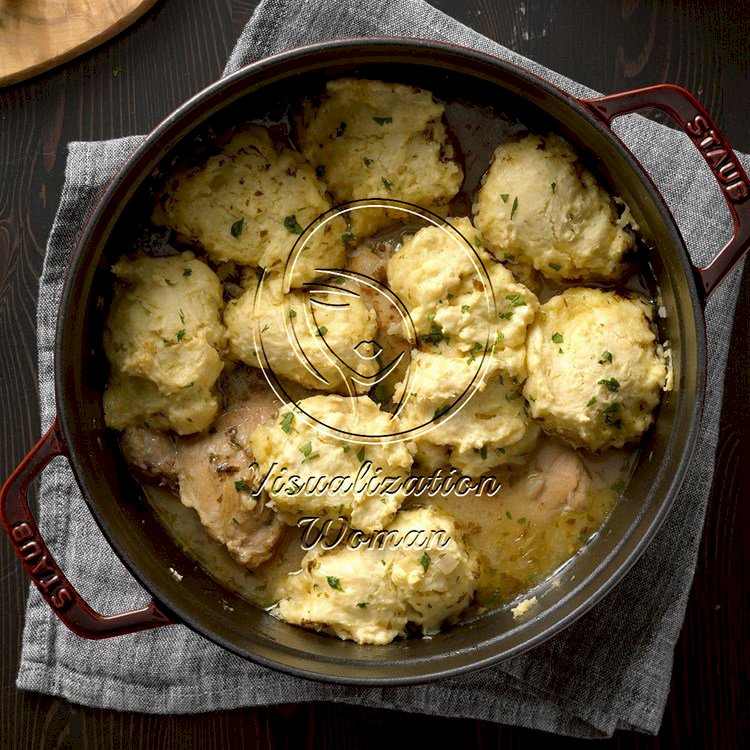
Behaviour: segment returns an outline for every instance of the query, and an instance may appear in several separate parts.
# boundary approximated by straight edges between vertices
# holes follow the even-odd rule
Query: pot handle
[[[80,636],[91,639],[99,639],[131,633],[173,623],[157,606],[153,600],[143,609],[107,616],[97,613],[85,602],[59,568],[39,532],[37,524],[30,511],[27,499],[28,487],[53,457],[67,454],[55,420],[49,430],[30,451],[5,483],[0,492],[0,519],[26,571],[53,612],[68,628]]]
[[[707,266],[694,268],[697,283],[705,301],[750,247],[750,181],[733,150],[713,119],[695,97],[683,88],[668,83],[625,92],[599,98],[580,100],[607,127],[616,116],[646,108],[656,108],[668,114],[688,136],[704,158],[720,187],[732,217],[734,227],[733,236]]]

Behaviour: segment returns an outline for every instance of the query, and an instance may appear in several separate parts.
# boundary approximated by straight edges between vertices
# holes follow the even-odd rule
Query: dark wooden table
[[[46,241],[62,186],[67,141],[101,139],[146,132],[178,104],[218,77],[234,42],[256,3],[248,0],[161,0],[142,21],[105,46],[51,73],[0,92],[0,350],[1,456],[0,476],[5,477],[39,436],[36,371],[35,314],[37,287]],[[714,115],[735,147],[750,151],[747,10],[744,2],[601,0],[439,0],[434,4],[503,44],[600,91],[607,93],[667,81],[681,84],[696,94]],[[0,747],[5,748],[177,748],[323,746],[364,748],[407,735],[421,746],[524,746],[565,747],[573,742],[541,733],[467,720],[455,720],[344,706],[308,705],[242,710],[190,717],[157,717],[83,708],[59,699],[16,691],[15,684],[27,583],[5,537],[0,542]],[[750,271],[745,275],[730,357],[716,477],[685,626],[676,651],[672,690],[658,739],[622,732],[611,741],[619,746],[733,747],[748,735],[748,658],[746,616],[748,569],[747,535],[750,473],[740,467],[749,454],[750,386],[748,355]]]

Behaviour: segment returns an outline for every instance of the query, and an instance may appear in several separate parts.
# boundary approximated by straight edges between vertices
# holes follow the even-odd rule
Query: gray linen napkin
[[[714,295],[708,309],[709,368],[707,405],[697,456],[678,499],[662,530],[640,561],[606,599],[565,632],[536,649],[489,670],[420,687],[372,689],[326,685],[282,675],[241,660],[181,626],[96,642],[79,639],[59,623],[33,587],[29,596],[18,687],[61,696],[91,706],[154,713],[188,713],[285,702],[332,701],[447,716],[479,718],[583,737],[604,737],[621,728],[657,733],[669,689],[674,647],[682,624],[712,479],[725,366],[740,275],[737,269]],[[595,93],[494,43],[419,0],[267,0],[260,5],[241,36],[227,66],[228,73],[256,59],[307,42],[357,35],[401,35],[447,40],[482,50],[522,65],[578,97]],[[95,609],[107,613],[142,605],[148,597],[123,567],[92,520],[64,460],[58,458],[42,477],[40,523],[43,535],[58,552],[58,561]],[[53,387],[53,338],[63,275],[83,218],[117,167],[140,141],[138,136],[105,142],[71,143],[61,203],[50,237],[40,285],[38,315],[39,371],[42,429],[48,428],[55,411]],[[649,170],[674,213],[695,262],[706,262],[730,233],[729,217],[711,177],[685,136],[635,115],[619,120],[619,134]]]

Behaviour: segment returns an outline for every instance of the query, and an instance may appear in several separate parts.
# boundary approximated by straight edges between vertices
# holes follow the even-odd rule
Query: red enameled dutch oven
[[[733,152],[711,117],[687,91],[667,84],[590,100],[578,100],[518,66],[469,49],[419,39],[371,38],[334,41],[300,48],[259,61],[203,90],[162,122],[124,163],[90,216],[70,262],[59,314],[55,351],[58,416],[53,426],[16,469],[2,489],[2,522],[26,570],[56,615],[80,637],[103,638],[182,622],[223,647],[255,662],[293,674],[335,682],[361,684],[406,684],[448,676],[490,665],[531,648],[563,629],[600,600],[618,582],[647,546],[665,517],[684,477],[698,433],[706,375],[706,346],[703,307],[708,296],[750,245],[750,183]],[[283,100],[293,101],[321,87],[326,79],[346,74],[422,85],[446,101],[458,98],[522,113],[521,122],[563,134],[592,163],[613,192],[628,202],[651,249],[649,260],[668,315],[659,325],[672,347],[675,389],[664,400],[628,488],[600,532],[566,568],[559,587],[547,588],[533,616],[516,623],[506,607],[427,639],[405,639],[386,646],[366,647],[288,626],[243,600],[198,569],[178,582],[169,570],[186,568],[186,556],[157,521],[120,457],[115,437],[105,429],[101,396],[108,368],[101,348],[102,319],[95,303],[108,295],[110,264],[120,254],[143,187],[159,164],[183,150],[208,122],[245,120]],[[609,127],[613,117],[651,106],[663,110],[683,129],[706,160],[725,197],[734,222],[734,236],[706,268],[693,268],[671,213],[647,174]],[[55,455],[66,455],[91,511],[112,547],[154,600],[138,611],[105,616],[91,610],[56,564],[41,537],[27,502],[27,487]]]

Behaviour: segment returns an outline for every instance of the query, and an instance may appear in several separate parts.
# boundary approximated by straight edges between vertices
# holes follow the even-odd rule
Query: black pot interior
[[[161,125],[116,178],[83,235],[66,284],[57,338],[57,393],[61,423],[78,480],[97,521],[124,562],[167,611],[221,645],[245,657],[295,673],[334,681],[403,683],[429,679],[485,665],[532,647],[572,621],[610,589],[635,559],[658,528],[679,485],[694,438],[702,399],[705,350],[701,314],[683,244],[661,199],[614,137],[562,94],[518,68],[457,48],[409,41],[365,40],[306,48],[244,70],[199,95]],[[597,536],[565,568],[555,589],[544,583],[534,592],[540,599],[533,616],[516,623],[507,607],[429,639],[406,639],[387,646],[367,647],[290,627],[244,601],[196,566],[166,533],[119,456],[114,435],[105,429],[101,399],[108,368],[101,347],[103,313],[112,280],[108,270],[115,258],[132,248],[137,228],[147,214],[149,199],[143,186],[158,164],[201,147],[193,137],[210,124],[215,130],[279,109],[279,102],[293,101],[321,87],[326,79],[344,74],[423,85],[445,101],[464,100],[503,112],[533,129],[558,132],[572,142],[613,191],[628,202],[652,251],[648,256],[668,317],[661,321],[662,337],[672,344],[675,390],[666,396],[625,494]],[[497,132],[477,133],[474,169],[483,170],[497,141]],[[184,578],[178,582],[168,569],[183,571]]]

